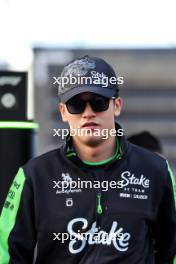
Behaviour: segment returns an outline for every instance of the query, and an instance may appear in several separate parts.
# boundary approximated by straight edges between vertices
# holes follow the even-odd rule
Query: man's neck
[[[116,137],[112,137],[108,139],[110,140],[103,140],[100,145],[99,143],[97,146],[93,146],[79,142],[76,140],[73,141],[73,144],[76,152],[78,156],[82,161],[93,162],[99,162],[107,159],[111,157],[115,153],[116,147]]]

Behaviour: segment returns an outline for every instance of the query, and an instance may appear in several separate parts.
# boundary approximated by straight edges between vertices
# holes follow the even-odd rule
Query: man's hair
[[[158,152],[158,153],[162,154],[162,148],[160,140],[155,136],[149,132],[148,131],[144,131],[142,132],[137,134],[131,135],[132,136],[128,137],[128,141],[129,141],[134,144],[142,147],[145,148],[154,152]]]

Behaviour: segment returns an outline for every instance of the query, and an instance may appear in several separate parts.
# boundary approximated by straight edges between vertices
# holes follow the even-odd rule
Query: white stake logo
[[[88,221],[84,218],[75,218],[68,223],[67,230],[70,236],[74,237],[75,239],[70,241],[69,244],[69,250],[72,254],[76,254],[81,252],[85,247],[87,242],[89,245],[98,244],[109,245],[113,244],[114,248],[118,251],[119,251],[123,252],[128,250],[129,242],[131,236],[128,232],[124,232],[122,227],[118,227],[118,223],[117,221],[113,221],[110,231],[108,233],[102,229],[98,229],[96,222],[93,223],[90,229],[85,232],[84,233],[84,237],[79,233],[74,231],[74,225],[79,223],[80,221],[82,224],[82,231],[86,229],[88,225]]]

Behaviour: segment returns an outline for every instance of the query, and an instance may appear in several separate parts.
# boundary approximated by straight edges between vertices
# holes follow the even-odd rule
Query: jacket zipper
[[[100,226],[102,214],[103,214],[102,198],[102,195],[101,188],[97,189],[93,189],[95,190],[95,199],[96,205],[95,209],[96,211],[95,210],[96,222],[99,227]],[[94,180],[98,181],[97,180],[101,181],[100,180],[99,173],[100,173],[98,170],[98,173],[95,171],[92,172],[92,173]]]
[[[103,213],[102,202],[101,203],[102,195],[100,191],[97,193],[97,213],[100,215]]]

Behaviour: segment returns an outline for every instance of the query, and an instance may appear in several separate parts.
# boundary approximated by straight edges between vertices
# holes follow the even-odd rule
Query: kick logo
[[[88,226],[88,221],[84,218],[75,218],[70,221],[67,226],[67,230],[69,235],[75,238],[69,242],[69,249],[70,253],[75,254],[80,253],[86,246],[86,244],[92,245],[97,244],[107,245],[108,246],[113,245],[113,246],[117,251],[124,252],[128,250],[129,245],[129,241],[131,237],[130,233],[124,232],[124,231],[122,227],[120,227],[117,221],[113,221],[112,225],[109,232],[108,233],[104,230],[100,228],[97,227],[97,223],[96,222],[92,223],[92,225],[90,229],[86,231],[85,230]],[[81,229],[81,230],[77,230],[77,233],[75,230],[75,226],[79,226],[77,225],[81,223],[82,228]],[[80,234],[80,231],[82,233],[84,234]]]

